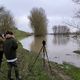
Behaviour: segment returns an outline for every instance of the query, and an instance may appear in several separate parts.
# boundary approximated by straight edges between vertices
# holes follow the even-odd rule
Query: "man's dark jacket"
[[[3,48],[4,42],[2,38],[0,38],[0,51],[3,51]]]
[[[15,59],[16,57],[16,50],[18,47],[17,41],[13,38],[7,38],[4,42],[4,52],[5,56],[7,59],[8,60]]]

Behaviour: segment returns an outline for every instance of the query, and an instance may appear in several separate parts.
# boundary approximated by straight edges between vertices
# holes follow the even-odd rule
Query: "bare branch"
[[[74,2],[78,4],[80,4],[80,0],[71,0]]]
[[[65,24],[74,28],[76,28],[80,30],[79,24],[76,24],[74,21],[74,24],[73,24],[69,22],[65,22]]]

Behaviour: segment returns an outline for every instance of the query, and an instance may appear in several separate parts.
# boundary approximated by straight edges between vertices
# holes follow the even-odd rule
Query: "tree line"
[[[54,34],[69,34],[70,33],[70,29],[66,26],[60,25],[56,26],[53,26],[53,30]]]
[[[47,34],[47,32],[48,20],[44,9],[42,8],[32,8],[32,9],[29,16],[28,17],[30,25],[33,31],[35,36],[39,36],[43,35],[43,36]],[[4,32],[3,33],[7,31],[8,30],[13,30],[11,29],[15,28],[15,22],[13,17],[9,10],[5,9],[7,8],[1,7],[0,8],[0,32]],[[70,33],[70,31],[69,27],[62,25],[57,25],[59,26],[54,26],[53,28],[53,32],[58,34],[65,33],[63,34],[67,33]],[[72,0],[76,3],[79,3],[80,1],[80,0]],[[78,15],[77,15],[78,17],[80,16]],[[79,12],[78,13],[79,15]]]
[[[47,32],[47,20],[46,15],[44,9],[40,8],[33,8],[30,13],[30,16],[28,16],[29,21],[30,19],[30,24],[35,36],[45,35]],[[4,7],[0,7],[0,32],[3,33],[4,33],[8,30],[13,30],[11,29],[15,28],[15,23],[14,19],[9,10],[8,10]]]

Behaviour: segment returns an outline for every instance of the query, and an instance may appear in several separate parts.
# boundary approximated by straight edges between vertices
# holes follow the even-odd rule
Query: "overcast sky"
[[[41,7],[45,10],[48,20],[48,26],[49,32],[50,32],[53,25],[58,24],[64,24],[62,23],[66,20],[71,20],[74,15],[75,12],[77,11],[78,7],[75,3],[72,2],[72,0],[0,0],[0,6],[4,6],[5,7],[9,10],[10,10],[16,21],[17,27],[20,29],[28,32],[32,30],[29,28],[29,23],[27,22],[29,22],[27,18],[28,15],[29,17],[30,11],[31,11],[33,7]]]

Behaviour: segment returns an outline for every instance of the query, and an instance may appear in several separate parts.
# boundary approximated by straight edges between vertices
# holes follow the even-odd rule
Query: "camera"
[[[43,46],[47,45],[46,44],[46,41],[44,39],[42,42]]]

